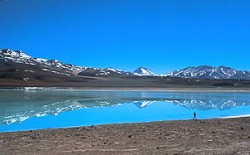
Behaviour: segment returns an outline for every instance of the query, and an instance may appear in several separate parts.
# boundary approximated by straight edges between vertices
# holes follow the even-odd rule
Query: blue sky
[[[250,0],[0,0],[0,48],[8,48],[16,50],[21,50],[34,57],[40,57],[50,59],[57,59],[63,62],[84,66],[99,67],[112,67],[132,71],[138,67],[143,66],[157,73],[162,73],[189,66],[196,66],[205,64],[215,66],[225,65],[244,70],[250,70]]]

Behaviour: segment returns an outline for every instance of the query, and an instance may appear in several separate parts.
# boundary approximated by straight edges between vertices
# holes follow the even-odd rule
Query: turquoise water
[[[172,92],[150,91],[94,91],[64,90],[46,89],[44,90],[0,90],[0,132],[15,131],[50,128],[60,128],[78,126],[85,126],[103,124],[123,123],[142,122],[146,122],[166,120],[187,120],[193,118],[193,113],[196,112],[198,119],[203,119],[227,117],[231,116],[250,115],[250,93],[219,93],[197,92]]]

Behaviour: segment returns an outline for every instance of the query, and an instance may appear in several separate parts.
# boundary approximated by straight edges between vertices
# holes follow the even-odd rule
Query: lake
[[[147,122],[167,120],[184,120],[193,119],[193,113],[196,112],[198,119],[220,118],[237,116],[250,115],[250,93],[244,92],[239,93],[205,92],[177,92],[155,91],[97,91],[61,89],[23,89],[21,90],[0,90],[0,132],[18,131],[51,128],[60,128],[80,126],[84,126],[119,123]]]

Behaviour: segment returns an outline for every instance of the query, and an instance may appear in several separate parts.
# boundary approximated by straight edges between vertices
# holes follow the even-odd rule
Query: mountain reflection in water
[[[0,124],[7,125],[14,123],[20,123],[32,117],[40,117],[50,115],[58,115],[63,112],[76,110],[86,108],[98,108],[116,106],[122,106],[127,104],[134,105],[134,107],[145,108],[157,102],[174,105],[177,107],[182,107],[187,109],[196,110],[207,111],[215,109],[218,110],[225,110],[240,106],[250,106],[250,93],[212,93],[176,92],[132,91],[81,91],[59,90],[0,90]],[[178,113],[177,109],[176,113]]]

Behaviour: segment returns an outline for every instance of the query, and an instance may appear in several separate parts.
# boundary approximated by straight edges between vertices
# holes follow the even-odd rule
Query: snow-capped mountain
[[[8,49],[0,49],[0,67],[14,70],[15,71],[21,71],[19,72],[23,74],[23,73],[27,72],[30,74],[34,74],[38,73],[45,72],[48,74],[56,74],[58,75],[71,77],[73,76],[77,77],[82,76],[95,76],[112,77],[129,76],[134,75],[130,72],[124,71],[118,69],[110,68],[99,68],[83,67],[70,64],[66,64],[61,62],[58,60],[49,60],[41,58],[32,58],[31,56],[27,55],[21,51],[15,51]],[[23,75],[21,78],[28,80],[29,79],[28,75]]]
[[[228,67],[223,66],[215,67],[209,66],[203,65],[205,66],[192,67],[188,67],[183,69],[177,70],[173,72],[168,73],[167,76],[174,77],[187,78],[191,78],[208,79],[245,79],[250,80],[250,72],[246,71],[242,71],[238,70]]]
[[[16,67],[15,65],[26,65],[33,66],[33,68],[38,69],[38,68],[45,72],[50,72],[55,74],[59,74],[69,76],[72,74],[78,73],[79,72],[83,69],[85,69],[85,67],[81,67],[69,64],[65,64],[57,60],[50,60],[39,58],[32,58],[31,56],[27,55],[21,51],[15,51],[8,49],[0,49],[0,65],[2,66],[6,65],[10,67],[12,65]],[[34,72],[36,71],[30,70],[26,71],[29,72]]]
[[[118,70],[120,69],[108,68],[86,68],[82,70],[78,75],[85,76],[94,76],[109,77],[115,77],[130,76],[133,74],[131,73],[126,71]]]
[[[140,67],[136,69],[133,73],[134,75],[139,76],[157,76],[157,75],[146,68],[142,67]]]

